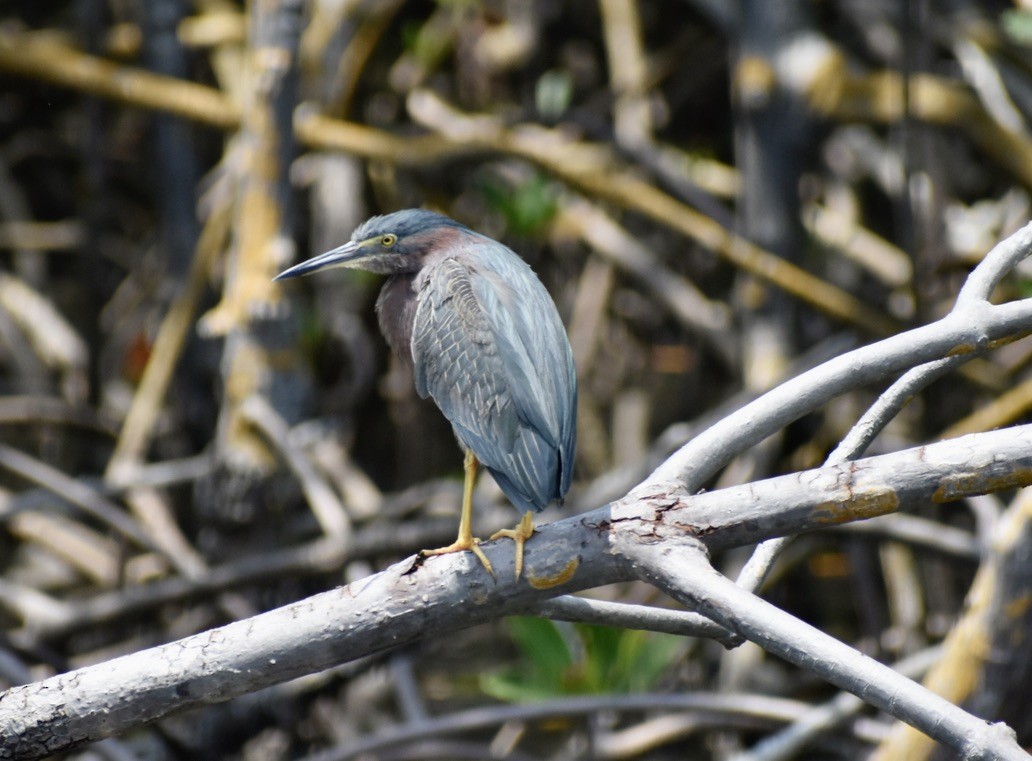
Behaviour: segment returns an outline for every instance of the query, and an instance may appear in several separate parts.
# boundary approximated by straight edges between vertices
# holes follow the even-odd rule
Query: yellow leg
[[[472,536],[471,521],[473,491],[478,468],[478,460],[472,451],[467,450],[465,454],[464,467],[464,485],[458,536],[455,542],[447,547],[431,550],[424,550],[419,553],[421,557],[453,553],[467,550],[473,552],[488,572],[494,577],[492,565],[479,547],[479,540]]]
[[[524,549],[524,544],[534,533],[532,514],[531,512],[526,512],[518,525],[515,529],[503,529],[496,532],[489,538],[492,540],[504,537],[512,538],[515,543],[515,576],[517,580],[521,577],[523,565]]]

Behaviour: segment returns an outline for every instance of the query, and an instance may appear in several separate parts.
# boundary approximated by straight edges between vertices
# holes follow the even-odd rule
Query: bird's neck
[[[381,331],[392,350],[406,363],[412,364],[411,342],[416,306],[415,278],[417,273],[402,273],[391,275],[383,286],[377,301],[376,310]]]

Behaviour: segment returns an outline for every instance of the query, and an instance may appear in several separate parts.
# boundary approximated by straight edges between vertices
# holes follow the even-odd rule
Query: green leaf
[[[481,677],[481,688],[496,699],[517,702],[525,702],[575,694],[627,693],[651,689],[680,656],[685,646],[683,638],[642,631],[583,624],[560,626],[548,620],[530,617],[515,617],[507,620],[510,636],[522,656],[523,664],[519,667]],[[574,637],[566,636],[572,630]]]
[[[1005,34],[1015,43],[1025,45],[1032,45],[1032,12],[1020,9],[1012,9],[1002,12],[1001,17],[1001,27]]]
[[[480,681],[480,685],[483,692],[496,699],[508,702],[521,703],[538,702],[555,698],[564,694],[558,683],[545,684],[528,681],[526,673],[518,670],[514,670],[505,673],[483,674]]]
[[[685,645],[683,638],[672,635],[639,631],[626,631],[627,636],[623,639],[618,657],[620,672],[619,677],[626,692],[637,692],[651,689],[682,655]]]
[[[565,682],[572,668],[573,660],[569,646],[558,626],[550,620],[533,617],[513,617],[506,620],[510,636],[521,653],[525,666],[498,673],[482,675],[480,682],[484,692],[500,700],[515,702],[530,702],[553,698],[567,693]]]
[[[622,638],[631,632],[610,627],[582,624],[578,624],[576,629],[584,644],[584,675],[587,691],[593,693],[598,693],[624,690],[613,682],[614,674],[619,670],[618,655]]]
[[[534,669],[545,674],[560,675],[574,663],[569,647],[555,623],[545,618],[517,616],[506,619],[510,635],[525,658],[530,661]]]
[[[515,186],[499,177],[488,177],[482,182],[481,189],[487,203],[504,215],[508,227],[513,233],[523,236],[533,235],[546,226],[553,218],[557,210],[558,189],[554,181],[537,172],[527,181]]]
[[[571,76],[568,72],[560,70],[548,70],[537,80],[535,88],[535,104],[538,111],[545,118],[554,120],[560,118],[570,105],[573,93],[573,81]]]

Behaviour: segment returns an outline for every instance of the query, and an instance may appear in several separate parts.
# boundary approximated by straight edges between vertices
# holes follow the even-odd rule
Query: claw
[[[515,544],[515,577],[517,581],[521,578],[523,566],[525,542],[533,535],[534,531],[532,513],[528,512],[523,517],[515,529],[502,529],[491,535],[490,539],[505,538],[512,538]]]
[[[489,574],[493,577],[495,577],[492,565],[479,546],[479,539],[470,537],[468,541],[462,538],[458,539],[452,544],[439,549],[421,550],[418,555],[422,558],[433,556],[448,554],[465,551],[470,551],[475,555]]]

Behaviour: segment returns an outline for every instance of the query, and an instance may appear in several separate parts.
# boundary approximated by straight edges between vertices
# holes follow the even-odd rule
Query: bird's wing
[[[513,383],[510,389],[521,416],[542,434],[558,456],[561,469],[558,496],[566,495],[570,484],[576,435],[575,428],[577,389],[573,357],[564,327],[550,295],[526,263],[505,247],[506,256],[491,259],[494,268],[478,272],[472,279],[473,289],[486,313],[490,315],[496,341]]]
[[[556,399],[553,386],[554,350],[542,331],[556,311],[543,287],[529,271],[519,272],[523,261],[510,262],[503,259],[500,266],[517,268],[512,272],[472,269],[451,258],[427,266],[418,298],[412,341],[413,364],[417,391],[423,396],[431,396],[454,427],[459,438],[492,470],[506,494],[521,509],[539,509],[564,492],[568,482],[567,468],[557,469],[572,452],[567,450],[559,407],[567,407],[566,396]]]

